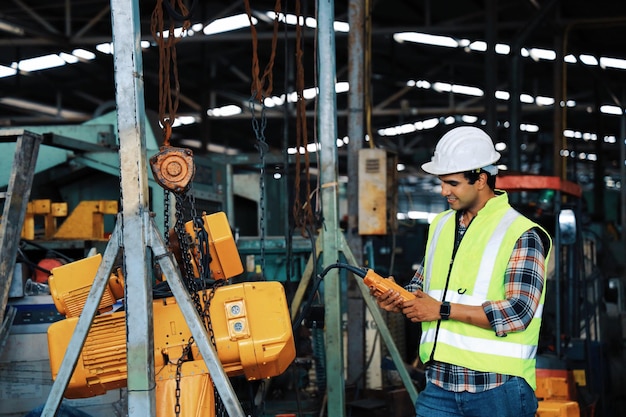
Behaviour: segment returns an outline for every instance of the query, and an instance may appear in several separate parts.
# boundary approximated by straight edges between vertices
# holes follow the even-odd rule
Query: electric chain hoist
[[[285,371],[295,357],[295,347],[287,301],[282,283],[275,281],[260,281],[217,286],[199,293],[211,291],[209,298],[198,293],[197,299],[210,319],[211,329],[209,333],[222,366],[228,376],[243,375],[249,380],[258,380],[278,375]],[[215,416],[215,394],[208,370],[174,297],[167,296],[153,300],[154,354],[157,407],[157,416]],[[109,390],[126,387],[127,377],[125,311],[112,311],[114,305],[123,295],[124,279],[119,269],[111,276],[95,317],[87,336],[73,374],[64,395],[68,398],[84,398],[103,394]],[[50,286],[55,306],[66,318],[51,325],[48,331],[48,342],[52,375],[55,379],[101,261],[100,254],[55,268],[51,271]],[[202,216],[203,231],[207,233],[212,277],[222,282],[244,271],[225,213],[221,212]],[[188,249],[196,276],[201,256],[196,245],[190,245]],[[198,230],[190,221],[184,225],[192,242]]]

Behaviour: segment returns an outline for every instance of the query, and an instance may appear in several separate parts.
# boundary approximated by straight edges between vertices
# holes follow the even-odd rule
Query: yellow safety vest
[[[456,221],[453,209],[443,212],[435,218],[430,227],[424,262],[424,291],[434,298],[442,301],[445,291],[445,300],[454,303],[478,306],[489,300],[503,300],[505,296],[504,279],[507,266],[515,244],[524,232],[537,226],[549,238],[548,233],[538,225],[519,213],[510,206],[506,192],[497,191],[496,197],[489,200],[484,208],[480,210],[463,237],[452,264],[446,292],[446,283],[451,263],[455,239]],[[452,320],[427,322],[422,323],[422,334],[419,351],[422,362],[426,363],[431,359],[464,367],[477,371],[492,372],[523,377],[534,390],[536,386],[535,369],[535,359],[541,323],[546,285],[544,285],[539,306],[529,326],[524,331],[508,333],[505,338],[496,336],[494,331]],[[549,250],[544,264],[548,263]]]

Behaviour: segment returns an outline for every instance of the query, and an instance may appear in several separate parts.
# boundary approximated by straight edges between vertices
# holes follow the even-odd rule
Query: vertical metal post
[[[487,132],[497,143],[497,113],[496,108],[497,104],[495,95],[497,83],[497,62],[495,49],[497,38],[497,0],[488,0],[485,2],[486,12],[485,36],[487,44],[487,49],[485,57],[485,92],[486,98],[485,105],[486,109],[485,113]]]
[[[321,195],[324,220],[323,247],[323,260],[326,265],[338,261],[338,184],[336,140],[337,136],[337,117],[335,84],[336,80],[336,67],[334,26],[334,0],[317,0],[318,17],[319,109],[319,137],[321,144]],[[341,288],[339,274],[335,268],[326,275],[324,282],[325,323],[326,327],[325,337],[326,349],[328,411],[327,415],[335,417],[344,417],[344,385],[341,310]]]
[[[561,359],[561,354],[562,348],[561,344],[562,322],[562,313],[561,308],[562,304],[561,283],[561,279],[563,255],[561,250],[562,246],[561,231],[557,221],[554,234],[553,256],[555,257],[554,266],[555,288],[555,308],[556,312],[555,325],[555,343],[557,359]],[[557,190],[555,194],[554,203],[554,210],[558,217],[561,210],[561,198],[562,196],[560,190]]]
[[[20,237],[30,195],[39,148],[42,141],[42,136],[33,134],[29,132],[20,132],[16,145],[14,159],[7,189],[7,193],[2,215],[2,222],[0,226],[0,282],[0,325],[2,325],[12,280],[15,263]]]
[[[565,179],[562,175],[562,157],[560,153],[561,147],[563,140],[563,132],[567,107],[564,95],[564,66],[568,65],[564,60],[564,36],[563,32],[556,32],[554,43],[555,47],[556,57],[553,73],[553,83],[555,104],[553,111],[553,137],[552,156],[551,161],[552,167],[550,171],[544,169],[544,172]]]
[[[350,31],[348,37],[348,68],[350,89],[348,99],[348,135],[349,139],[348,148],[348,176],[350,180],[347,185],[348,218],[346,234],[348,244],[359,265],[362,265],[362,240],[358,232],[358,164],[359,152],[362,147],[364,132],[364,88],[365,83],[364,68],[364,31],[365,3],[361,0],[349,0],[349,19]],[[365,366],[365,342],[364,303],[362,295],[355,285],[355,280],[348,280],[348,317],[353,326],[348,326],[347,380],[354,383],[361,374]]]
[[[510,100],[509,98],[510,122],[509,167],[512,172],[520,172],[521,159],[519,150],[520,146],[521,103],[520,101],[522,74],[521,49],[523,44],[531,33],[544,19],[550,10],[559,3],[559,0],[551,0],[548,4],[544,5],[538,13],[528,23],[516,38],[511,46],[511,65],[509,81],[510,87]]]
[[[621,207],[620,211],[621,237],[621,243],[626,245],[626,171],[626,116],[624,107],[621,108],[622,113],[620,120],[620,134],[619,138],[620,160],[620,176],[621,180],[620,195]]]
[[[124,262],[126,275],[125,292],[127,344],[128,402],[128,416],[156,416],[154,373],[153,322],[151,280],[148,262],[148,225],[144,221],[149,210],[149,201],[146,156],[145,123],[145,107],[144,103],[139,4],[138,0],[111,0],[111,5],[118,135],[120,143],[120,157]]]

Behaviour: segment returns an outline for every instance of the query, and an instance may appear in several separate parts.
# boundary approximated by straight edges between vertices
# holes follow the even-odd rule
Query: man
[[[451,130],[439,140],[431,161],[422,165],[423,170],[438,177],[441,182],[441,193],[446,199],[451,209],[439,214],[430,225],[424,261],[406,288],[417,296],[414,300],[402,302],[398,293],[391,290],[377,297],[378,305],[385,310],[401,312],[411,321],[423,323],[419,351],[420,362],[425,365],[427,383],[416,402],[417,417],[450,417],[454,416],[491,417],[534,417],[538,405],[535,395],[535,358],[541,323],[541,316],[545,293],[545,279],[547,260],[551,247],[550,237],[544,229],[510,207],[506,193],[495,189],[496,163],[500,157],[488,135],[478,128],[465,126]]]

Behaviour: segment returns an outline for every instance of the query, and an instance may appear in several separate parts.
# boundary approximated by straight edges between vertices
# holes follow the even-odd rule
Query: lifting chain
[[[194,341],[193,337],[190,337],[186,345],[176,363],[176,371],[175,380],[176,384],[175,393],[175,413],[176,417],[180,416],[180,401],[181,391],[180,386],[182,375],[182,366],[184,362],[191,360],[191,347]]]
[[[301,229],[302,236],[306,236],[306,228],[314,223],[314,218],[311,200],[310,161],[308,147],[308,133],[306,119],[306,102],[304,96],[304,67],[302,61],[303,52],[302,45],[302,25],[296,25],[296,90],[297,94],[296,111],[296,142],[295,165],[295,187],[293,209],[294,226]],[[304,164],[306,195],[304,202],[300,194],[301,178],[301,149],[304,156]],[[300,9],[300,0],[296,0],[296,14],[298,22],[303,21]]]
[[[170,139],[178,108],[180,87],[179,83],[175,45],[180,39],[175,36],[175,21],[182,22],[183,32],[189,28],[191,15],[182,0],[157,0],[151,21],[151,32],[159,48],[159,119],[163,132],[163,144],[160,148],[160,152],[150,158],[150,164],[155,180],[164,190],[164,215],[166,242],[170,247],[169,232],[170,215],[169,210],[170,191],[175,194],[176,220],[174,229],[181,252],[183,275],[183,280],[198,312],[207,328],[214,348],[216,344],[209,312],[210,303],[218,286],[225,282],[215,279],[207,296],[207,287],[210,277],[210,258],[208,233],[204,227],[203,218],[197,215],[194,195],[192,191],[192,182],[195,172],[192,150],[170,146]],[[191,348],[195,340],[191,337],[177,362],[176,375],[176,397],[175,410],[176,416],[180,416],[180,383],[182,376],[182,363],[191,359]],[[193,227],[194,239],[186,232],[184,209],[187,201],[191,209],[191,219]],[[219,393],[215,392],[216,408],[220,416],[226,415]],[[163,6],[167,10],[170,20],[167,39],[163,16]],[[192,256],[195,256],[198,279],[195,278]],[[202,289],[202,302],[198,294]],[[192,10],[197,3],[193,1]]]
[[[156,182],[165,189],[177,193],[183,193],[188,189],[195,172],[195,167],[193,163],[193,154],[191,149],[171,147],[170,142],[173,126],[178,108],[180,86],[178,77],[177,58],[175,45],[182,39],[175,35],[175,24],[177,20],[182,22],[182,31],[187,30],[191,25],[189,13],[182,0],[157,0],[151,19],[151,32],[159,50],[159,122],[163,131],[163,144],[160,148],[160,152],[150,158],[150,165]],[[164,6],[170,16],[169,27],[165,27],[163,12]],[[180,9],[180,13],[175,12],[175,6]]]
[[[252,117],[252,125],[257,141],[255,145],[259,152],[260,160],[260,177],[259,181],[260,195],[259,205],[260,209],[259,219],[261,259],[261,278],[265,280],[265,250],[266,222],[265,213],[266,209],[265,196],[266,162],[265,157],[269,148],[265,136],[265,131],[267,120],[265,113],[265,99],[270,97],[273,89],[273,69],[276,53],[276,49],[278,37],[279,20],[281,13],[281,0],[275,0],[272,44],[270,57],[261,77],[259,76],[260,72],[260,67],[258,53],[258,39],[256,29],[252,19],[252,12],[250,4],[250,0],[244,0],[245,8],[250,24],[252,43],[252,75],[251,96],[249,102],[249,106]],[[261,109],[260,116],[260,122],[256,116],[256,105],[259,104]]]
[[[260,191],[259,202],[259,217],[261,260],[261,276],[263,280],[265,276],[265,243],[266,229],[265,212],[266,208],[265,197],[265,187],[266,165],[265,157],[268,150],[268,146],[264,134],[266,124],[265,109],[265,105],[261,104],[261,121],[257,120],[254,107],[255,105],[251,97],[250,104],[250,109],[252,117],[252,124],[257,140],[256,147],[259,151],[260,161],[260,168],[259,187]]]
[[[218,287],[225,284],[226,280],[212,280],[210,268],[211,258],[209,250],[209,238],[203,222],[203,217],[198,215],[196,209],[195,198],[191,188],[187,193],[175,194],[176,220],[174,228],[179,243],[182,261],[183,279],[194,305],[206,328],[212,345],[216,348],[216,341],[210,314],[210,305]],[[214,385],[215,410],[217,416],[225,416],[226,411],[220,396]],[[185,228],[186,219],[185,206],[190,206],[190,213],[195,239],[190,235]],[[182,376],[181,365],[177,367],[176,375],[177,381],[176,404],[179,404],[180,398],[179,380]],[[194,271],[194,259],[198,276],[197,280]],[[190,355],[182,354],[183,361]],[[188,346],[191,347],[193,340],[191,339]],[[195,252],[195,259],[191,256]]]

